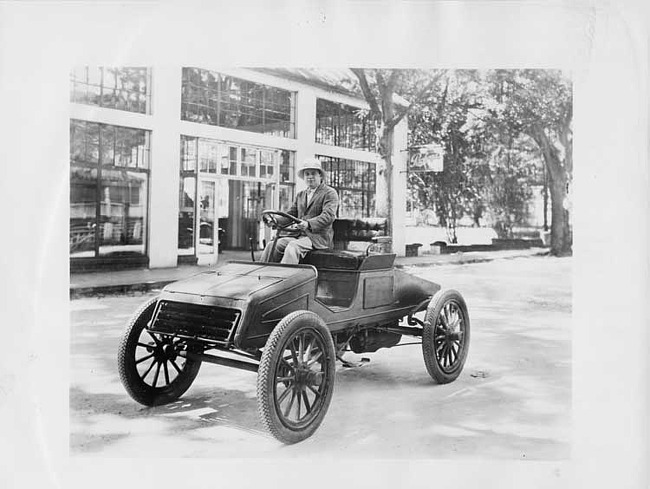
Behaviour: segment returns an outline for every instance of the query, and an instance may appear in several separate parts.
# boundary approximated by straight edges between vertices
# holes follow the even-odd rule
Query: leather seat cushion
[[[360,252],[336,250],[314,250],[307,253],[303,259],[301,263],[313,265],[317,268],[338,269],[353,270],[358,270],[366,256],[366,252]]]

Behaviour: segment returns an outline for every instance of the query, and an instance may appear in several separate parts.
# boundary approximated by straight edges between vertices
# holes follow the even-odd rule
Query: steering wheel
[[[289,214],[280,211],[272,210],[265,210],[261,212],[263,221],[266,225],[274,229],[283,230],[288,228],[296,224],[301,222],[301,220]],[[280,222],[279,218],[283,218],[289,221],[285,223]]]

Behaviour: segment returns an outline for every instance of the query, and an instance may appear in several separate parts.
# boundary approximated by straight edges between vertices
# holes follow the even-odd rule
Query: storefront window
[[[283,137],[295,137],[295,115],[294,92],[252,82],[199,68],[183,68],[181,111],[181,118],[188,121]]]
[[[376,133],[375,122],[370,118],[367,110],[362,109],[317,98],[316,129],[316,143],[338,146],[347,148],[374,151],[376,143]]]
[[[146,240],[149,164],[149,132],[141,130],[82,121],[72,120],[70,127],[70,172],[70,258],[96,258],[102,256],[144,255],[146,251]]]
[[[246,146],[210,139],[181,136],[181,159],[178,255],[195,255],[215,253],[215,243],[219,243],[219,249],[248,249],[252,245],[257,249],[261,244],[265,230],[260,219],[261,211],[274,205],[279,186],[280,208],[288,209],[292,202],[294,190],[294,152],[270,148]],[[281,174],[287,183],[278,182]]]
[[[373,217],[375,212],[376,176],[376,164],[367,162],[356,161],[323,156],[319,156],[326,175],[326,183],[336,189],[339,194],[340,201],[339,210],[339,217],[354,218]]]
[[[109,255],[115,253],[145,253],[144,242],[144,220],[146,212],[147,196],[147,174],[121,170],[102,170],[100,182],[101,192],[99,234],[99,255]]]
[[[146,114],[150,112],[149,108],[151,103],[150,88],[151,84],[150,69],[143,67],[91,67],[87,66],[73,69],[70,74],[71,102],[86,104],[126,111]]]

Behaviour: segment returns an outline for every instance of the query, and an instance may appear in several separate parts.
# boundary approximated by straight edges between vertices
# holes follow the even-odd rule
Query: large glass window
[[[294,92],[260,84],[198,68],[183,68],[182,87],[181,116],[183,120],[284,137],[295,137],[295,115]]]
[[[354,107],[317,98],[316,125],[316,142],[331,145],[354,149],[374,151],[376,144],[376,131],[375,122],[370,118],[367,110]]]
[[[262,210],[273,204],[273,195],[279,182],[280,209],[289,209],[294,193],[295,153],[284,150],[243,145],[216,140],[186,136],[181,136],[179,207],[179,222],[178,255],[198,255],[202,253],[214,253],[217,239],[220,249],[244,249],[250,246],[250,238],[258,247],[260,242],[260,215]]]
[[[195,172],[197,167],[201,173],[226,175],[249,179],[261,178],[275,181],[279,173],[281,183],[294,183],[294,167],[293,152],[283,150],[236,144],[212,139],[181,136],[181,172]]]
[[[70,96],[72,102],[87,104],[139,113],[150,113],[151,98],[150,94],[151,78],[149,69],[142,67],[90,67],[86,66],[73,69],[70,74]]]
[[[339,217],[354,218],[373,217],[375,212],[376,178],[376,164],[372,163],[322,156],[318,156],[322,162],[326,177],[326,183],[336,189],[339,194],[340,201],[339,210]]]
[[[105,255],[125,256],[131,254],[144,255],[146,242],[150,135],[149,131],[76,120],[72,120],[70,126],[70,258],[90,258]]]

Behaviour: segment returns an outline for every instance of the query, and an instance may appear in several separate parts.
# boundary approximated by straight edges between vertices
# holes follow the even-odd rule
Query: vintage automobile
[[[119,347],[118,365],[121,381],[132,398],[143,405],[154,406],[173,402],[187,391],[196,377],[203,362],[256,371],[258,410],[264,425],[274,437],[287,444],[299,442],[311,436],[321,424],[332,398],[337,360],[347,351],[362,353],[396,346],[403,335],[421,338],[423,358],[428,373],[438,384],[456,380],[465,364],[470,339],[470,322],[464,298],[456,290],[443,290],[441,286],[394,268],[395,253],[376,251],[376,242],[363,252],[339,250],[311,251],[299,265],[237,261],[169,285],[140,308],[128,324]],[[296,218],[278,211],[263,211],[265,223],[278,230],[275,239],[291,230]]]

